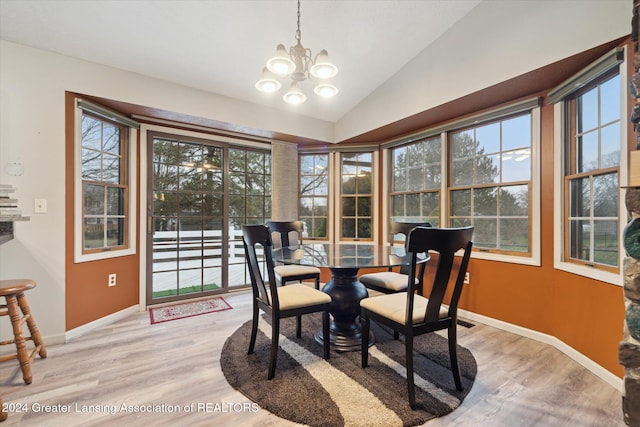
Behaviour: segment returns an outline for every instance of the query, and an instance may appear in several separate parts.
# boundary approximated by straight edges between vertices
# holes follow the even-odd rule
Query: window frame
[[[376,152],[371,150],[364,149],[356,151],[345,151],[337,153],[336,160],[337,167],[336,172],[337,177],[336,182],[337,190],[336,195],[338,199],[335,219],[336,225],[337,241],[354,242],[372,242],[376,240],[377,215],[375,194],[376,192],[376,177],[375,173],[376,167]],[[371,191],[368,193],[363,193],[343,194],[343,158],[345,154],[356,154],[354,155],[369,154],[371,157],[371,184]],[[342,221],[343,217],[343,200],[347,197],[355,197],[356,201],[356,213],[353,217],[356,221],[356,237],[343,237],[343,226]],[[357,231],[358,227],[358,218],[370,218],[371,236],[366,238],[358,237]],[[359,197],[369,197],[370,201],[370,217],[359,216],[357,211],[358,201]]]
[[[423,195],[428,194],[436,194],[438,199],[438,208],[437,223],[433,221],[434,216],[428,216],[422,215],[422,209],[419,216],[409,215],[404,215],[400,221],[405,222],[417,221],[420,222],[430,222],[435,227],[440,226],[442,217],[443,197],[443,181],[447,182],[443,177],[442,173],[444,169],[443,165],[446,160],[446,146],[443,139],[445,133],[426,136],[410,143],[390,148],[386,164],[390,171],[389,185],[387,189],[388,195],[384,200],[388,200],[389,207],[388,209],[390,222],[399,217],[394,215],[394,207],[393,198],[396,196],[405,196],[405,202],[404,213],[407,214],[406,205],[406,196],[415,194],[419,196],[421,200]],[[437,163],[440,167],[440,181],[438,187],[426,188],[424,184],[421,189],[413,190],[396,190],[395,186],[396,182],[395,165],[394,153],[396,149],[407,148],[411,145],[420,143],[439,143],[440,157]],[[434,162],[423,162],[421,166],[437,164]],[[385,236],[388,234],[386,228],[389,225],[385,225]],[[420,207],[422,208],[422,201]]]
[[[79,263],[131,255],[136,254],[137,249],[136,242],[137,226],[136,222],[137,202],[137,183],[136,174],[138,135],[138,124],[130,119],[76,97],[75,102],[74,127],[74,163],[75,167],[74,174],[74,262]],[[108,184],[101,181],[97,183],[105,188],[111,187],[124,188],[124,235],[125,244],[118,246],[84,249],[84,221],[85,217],[84,206],[85,193],[84,188],[85,183],[94,181],[85,181],[82,177],[82,120],[84,113],[100,121],[118,126],[122,133],[121,139],[126,147],[121,152],[122,163],[120,172],[126,180],[126,184]]]
[[[628,53],[627,47],[610,52],[590,65],[550,93],[550,100],[554,105],[554,205],[561,209],[554,209],[554,268],[560,270],[612,284],[622,286],[624,282],[623,275],[623,265],[625,252],[623,246],[623,230],[626,223],[624,202],[625,196],[625,185],[628,179],[627,165],[629,148],[627,140],[628,124],[625,119],[627,111]],[[611,77],[610,73],[618,74],[620,79],[620,110],[621,114],[620,125],[620,156],[618,169],[618,267],[613,267],[569,257],[568,224],[569,219],[568,204],[569,191],[567,169],[575,144],[570,143],[568,150],[567,145],[572,125],[570,121],[574,120],[571,114],[571,98],[596,84],[602,83]],[[613,168],[603,168],[583,174],[575,174],[571,176],[583,175],[594,176]]]
[[[496,197],[496,215],[480,215],[472,208],[468,217],[462,216],[453,216],[451,210],[452,192],[470,190],[470,198],[472,207],[475,199],[474,192],[486,189],[495,189],[499,193],[501,189],[516,186],[527,186],[528,202],[526,219],[528,224],[527,237],[527,251],[508,250],[500,247],[495,248],[481,247],[478,241],[477,227],[474,233],[474,251],[512,256],[532,257],[532,225],[529,219],[533,217],[532,207],[533,195],[533,178],[534,174],[533,163],[534,118],[531,110],[515,114],[497,117],[491,120],[483,121],[447,132],[447,153],[446,174],[447,190],[446,194],[447,206],[445,226],[453,227],[452,221],[459,218],[464,223],[466,218],[470,221],[469,225],[475,225],[475,220],[490,219],[495,219],[497,224],[496,233],[498,233],[501,219],[511,215],[501,215],[498,199]],[[475,182],[475,173],[472,182],[454,184],[454,168],[453,145],[454,135],[474,131],[474,136],[478,129],[498,124],[502,130],[502,123],[525,116],[529,117],[531,133],[530,138],[531,145],[527,148],[531,150],[529,179],[524,180],[502,181],[502,174],[504,170],[501,166],[499,180],[490,182]],[[488,157],[498,154],[502,160],[504,154],[516,153],[523,149],[519,147],[502,150],[503,139],[500,131],[499,142],[499,151],[488,153]],[[473,157],[468,157],[475,165],[480,158],[474,148]],[[499,235],[496,234],[496,245],[500,245],[501,241]],[[524,218],[525,216],[519,215],[515,218]],[[476,136],[472,142],[477,143]]]
[[[536,97],[521,100],[517,102],[503,105],[490,110],[460,119],[435,128],[427,129],[422,132],[387,142],[382,145],[385,170],[383,172],[389,184],[383,186],[383,197],[385,221],[391,217],[390,187],[393,173],[391,149],[400,146],[440,134],[442,141],[442,177],[449,177],[449,154],[448,133],[469,126],[517,115],[519,113],[530,112],[532,133],[531,148],[530,207],[530,253],[523,253],[519,252],[515,254],[493,251],[487,251],[474,247],[471,258],[534,266],[541,266],[541,235],[540,188],[541,124],[540,99]],[[440,224],[449,224],[449,186],[448,179],[441,179]],[[389,226],[385,225],[385,234]]]
[[[313,206],[316,206],[315,199],[325,199],[326,213],[325,219],[326,225],[326,235],[322,237],[308,234],[310,233],[307,226],[307,221],[311,221],[312,225],[316,222],[316,218],[324,218],[314,214],[313,209],[310,215],[302,215],[301,203],[298,205],[299,218],[305,225],[305,230],[307,235],[303,236],[303,240],[312,240],[325,241],[330,239],[330,222],[331,212],[330,208],[331,190],[331,158],[329,152],[319,153],[314,153],[298,152],[298,158],[299,170],[298,195],[301,202],[303,198],[311,198],[314,202]],[[303,176],[313,177],[320,176],[319,174],[303,174],[302,165],[302,157],[313,157],[313,164],[316,165],[316,158],[322,156],[326,158],[326,195],[306,194],[302,194],[302,180]]]

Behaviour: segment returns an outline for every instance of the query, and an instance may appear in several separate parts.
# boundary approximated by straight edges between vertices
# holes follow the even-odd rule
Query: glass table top
[[[339,244],[313,243],[274,249],[273,254],[274,260],[281,263],[333,268],[361,268],[388,267],[410,265],[411,257],[402,246],[397,246],[366,244]],[[425,254],[418,254],[418,263],[426,262],[429,257]]]

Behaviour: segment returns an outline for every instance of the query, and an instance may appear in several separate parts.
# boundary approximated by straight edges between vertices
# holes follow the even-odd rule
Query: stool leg
[[[32,381],[32,376],[30,364],[30,358],[26,348],[25,340],[22,334],[20,323],[20,316],[18,310],[17,300],[15,295],[6,295],[7,308],[13,329],[18,359],[20,363],[23,375],[24,382],[29,385]]]
[[[4,407],[3,401],[1,397],[0,398],[0,422],[5,421],[8,417],[8,413],[3,409]]]
[[[37,327],[35,320],[32,315],[24,293],[17,293],[17,301],[20,308],[24,316],[33,341],[36,347],[40,347],[39,354],[41,358],[46,358],[47,356],[46,350],[42,340],[41,335]]]

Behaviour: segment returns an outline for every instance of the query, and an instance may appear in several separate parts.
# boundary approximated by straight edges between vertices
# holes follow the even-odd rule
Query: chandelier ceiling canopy
[[[329,80],[338,73],[338,69],[330,60],[327,52],[324,48],[314,58],[310,49],[304,47],[301,43],[300,18],[300,0],[298,0],[297,29],[295,34],[296,44],[289,48],[288,52],[283,44],[277,44],[275,55],[267,61],[260,78],[254,86],[260,91],[269,93],[278,91],[282,85],[280,79],[291,79],[290,87],[283,97],[284,101],[290,104],[300,104],[306,101],[306,96],[298,84],[307,80],[315,82],[314,92],[318,95],[324,97],[331,97],[337,94],[338,90]]]

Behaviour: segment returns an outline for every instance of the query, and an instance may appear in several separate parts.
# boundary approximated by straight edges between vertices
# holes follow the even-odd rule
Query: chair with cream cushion
[[[358,279],[366,288],[387,294],[398,292],[406,292],[409,266],[402,266],[399,272],[393,271],[390,267],[388,271],[363,274]],[[431,227],[431,223],[419,223],[397,222],[391,222],[389,229],[389,242],[393,246],[395,236],[399,234],[403,235],[406,239],[410,231],[417,226]],[[418,284],[419,293],[422,294],[422,285],[421,281],[423,275],[421,270],[416,280],[420,281]],[[419,268],[424,269],[424,263]]]
[[[322,312],[324,358],[328,360],[330,339],[329,332],[329,306],[331,302],[331,297],[325,293],[302,284],[293,284],[286,286],[278,286],[275,280],[271,233],[265,225],[244,225],[243,230],[243,242],[253,290],[253,308],[252,329],[248,353],[253,355],[257,334],[259,315],[260,309],[271,317],[271,342],[270,361],[268,375],[269,380],[274,377],[279,343],[280,325],[280,319],[296,316],[296,337],[301,338],[301,317],[305,314]]]
[[[471,252],[472,244],[473,227],[445,229],[425,227],[417,227],[410,232],[406,244],[407,251],[412,255],[411,267],[407,281],[409,292],[386,294],[361,300],[362,342],[361,364],[364,369],[368,364],[369,333],[371,320],[384,325],[405,336],[405,347],[408,393],[409,402],[412,409],[416,409],[415,390],[413,370],[413,346],[414,338],[420,335],[444,329],[448,330],[449,355],[455,385],[458,390],[462,390],[462,386],[457,358],[457,309]],[[416,274],[417,254],[437,251],[437,263],[430,292],[427,298],[416,293],[417,287]],[[460,250],[464,250],[454,280],[450,280],[454,269],[454,264],[458,264],[456,253]],[[446,306],[445,295],[452,295]],[[451,293],[446,291],[452,287]]]
[[[274,268],[277,281],[284,285],[288,282],[300,282],[306,279],[313,279],[315,288],[319,290],[320,278],[320,269],[312,266],[290,265],[279,265]],[[272,233],[279,236],[279,244],[275,247],[287,247],[291,245],[298,245],[302,243],[302,235],[304,227],[302,221],[290,221],[286,222],[268,221],[267,225]],[[295,239],[290,238],[293,233],[295,235]]]

